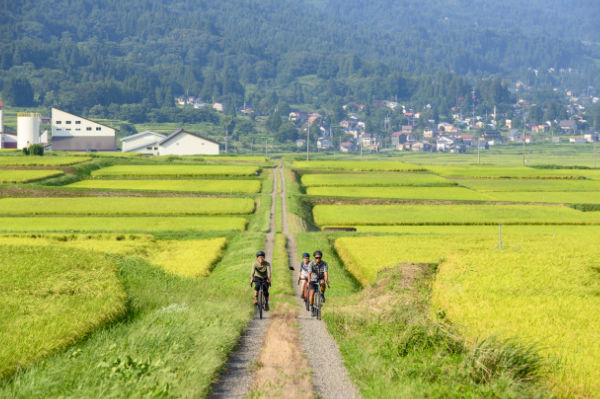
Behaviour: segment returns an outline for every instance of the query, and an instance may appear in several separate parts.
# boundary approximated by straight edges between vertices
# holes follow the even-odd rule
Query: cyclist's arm
[[[324,279],[327,284],[329,284],[328,273],[329,272],[325,271],[324,274],[325,279]]]
[[[270,283],[271,280],[272,268],[271,264],[268,264],[267,269],[267,279]]]
[[[255,267],[257,265],[253,264],[252,266],[251,275],[251,283],[254,279]]]

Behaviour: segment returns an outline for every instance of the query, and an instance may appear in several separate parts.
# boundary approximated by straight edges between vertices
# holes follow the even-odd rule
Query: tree
[[[34,91],[28,79],[24,77],[13,77],[8,79],[4,84],[3,96],[6,101],[14,106],[21,107],[27,107],[35,105],[34,100]]]
[[[279,128],[277,132],[276,137],[279,142],[291,141],[295,141],[298,137],[298,131],[296,127],[292,124],[288,122],[282,124]]]

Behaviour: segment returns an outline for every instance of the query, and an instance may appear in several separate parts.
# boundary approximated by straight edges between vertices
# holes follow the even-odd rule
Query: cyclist
[[[307,293],[308,285],[308,276],[310,260],[310,256],[309,253],[302,253],[302,260],[300,264],[300,269],[298,280],[298,285],[303,280],[301,295],[303,299],[307,297],[308,291]]]
[[[271,280],[271,274],[272,270],[271,265],[269,262],[265,260],[265,251],[258,251],[256,254],[257,261],[253,263],[252,268],[251,279],[251,283],[254,282],[254,305],[258,304],[258,292],[263,285],[263,289],[265,297],[265,310],[268,311],[269,309],[268,300],[269,302],[269,295],[268,290]]]
[[[312,314],[314,317],[314,312],[313,308],[315,292],[320,288],[323,295],[325,291],[325,284],[329,285],[328,274],[328,264],[322,260],[322,252],[318,250],[313,253],[314,260],[310,262],[309,267],[308,278],[310,282],[310,303]],[[323,300],[324,302],[324,295]]]

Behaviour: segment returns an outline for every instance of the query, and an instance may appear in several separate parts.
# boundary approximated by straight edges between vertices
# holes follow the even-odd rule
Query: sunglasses
[[[315,257],[315,259],[323,259],[320,257]]]

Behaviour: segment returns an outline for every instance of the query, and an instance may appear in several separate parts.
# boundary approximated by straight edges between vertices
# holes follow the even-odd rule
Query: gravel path
[[[269,312],[263,312],[263,319],[253,318],[248,324],[246,330],[242,335],[237,347],[231,355],[224,372],[219,376],[219,380],[215,383],[209,398],[228,398],[243,398],[249,393],[252,381],[253,373],[252,367],[258,356],[264,342],[265,332],[269,323]],[[275,233],[275,223],[274,219],[275,209],[276,187],[279,174],[274,169],[273,190],[271,195],[272,201],[270,213],[270,227],[266,237],[265,247],[266,257],[269,262],[272,262],[272,257],[274,249]],[[250,289],[248,296],[250,302]],[[250,259],[249,261],[249,272],[250,270]]]
[[[312,382],[319,397],[326,399],[349,399],[360,398],[358,391],[349,378],[347,371],[344,365],[336,343],[327,330],[324,322],[311,317],[310,313],[304,309],[304,303],[300,298],[300,288],[297,284],[299,260],[297,256],[297,244],[294,236],[289,234],[286,217],[286,205],[285,184],[282,184],[282,203],[283,215],[282,224],[283,232],[287,237],[287,245],[290,264],[296,269],[292,274],[292,280],[301,310],[298,317],[303,349],[307,357],[313,373]],[[283,169],[279,169],[280,177],[284,183]],[[323,312],[327,312],[326,304]]]

